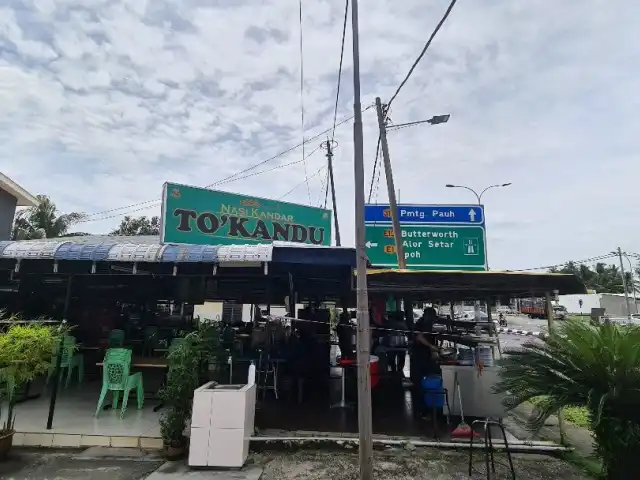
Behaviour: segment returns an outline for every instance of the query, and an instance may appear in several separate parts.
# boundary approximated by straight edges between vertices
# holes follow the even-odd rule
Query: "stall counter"
[[[457,371],[462,401],[463,409],[465,417],[483,417],[502,418],[505,414],[505,408],[501,402],[506,395],[494,393],[492,387],[498,382],[500,367],[485,367],[479,376],[476,366],[441,365],[443,385],[447,390],[449,403],[453,415],[460,415],[460,399],[456,391],[454,405],[454,376]]]

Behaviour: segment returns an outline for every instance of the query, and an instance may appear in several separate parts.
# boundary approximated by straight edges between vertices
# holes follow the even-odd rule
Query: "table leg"
[[[339,403],[334,404],[329,408],[352,408],[353,406],[347,403],[346,404],[345,395],[345,383],[346,371],[343,367],[342,371],[341,386],[341,399]]]

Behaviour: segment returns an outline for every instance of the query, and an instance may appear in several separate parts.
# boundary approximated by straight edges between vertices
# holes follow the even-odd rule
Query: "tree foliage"
[[[54,202],[47,195],[37,195],[38,204],[34,207],[30,207],[16,213],[12,233],[12,240],[23,240],[47,238],[51,238],[71,235],[68,231],[70,227],[86,218],[86,214],[74,212],[66,214],[60,214]]]
[[[505,405],[510,409],[524,402],[540,397],[529,425],[534,430],[541,428],[549,416],[568,406],[585,406],[588,410],[596,444],[596,452],[602,460],[606,478],[618,480],[633,477],[640,454],[640,351],[640,326],[611,324],[595,325],[579,321],[568,321],[559,325],[541,342],[527,342],[518,350],[509,351],[507,356],[500,361],[502,367],[501,378],[495,388],[497,392],[506,394]]]
[[[160,221],[158,216],[154,216],[149,219],[147,216],[135,217],[125,216],[117,229],[113,230],[109,235],[139,236],[140,235],[159,235],[160,227]]]
[[[597,263],[593,269],[589,265],[583,264],[577,264],[569,261],[566,265],[560,268],[552,268],[549,272],[556,273],[563,273],[576,275],[587,288],[594,290],[598,293],[624,293],[623,283],[620,268],[616,265],[608,265],[604,263]],[[640,293],[640,269],[636,268],[634,276],[629,271],[625,271],[625,279],[627,283],[627,289],[628,293],[635,291]]]

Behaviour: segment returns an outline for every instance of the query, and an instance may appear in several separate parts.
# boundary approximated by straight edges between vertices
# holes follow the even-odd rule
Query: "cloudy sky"
[[[0,0],[0,169],[31,192],[50,195],[62,211],[80,211],[95,215],[76,230],[105,234],[119,223],[122,214],[156,215],[163,181],[207,186],[297,144],[302,140],[298,11],[297,0]],[[640,72],[640,2],[592,0],[532,1],[460,0],[433,45],[393,105],[390,117],[397,124],[449,113],[452,119],[445,125],[406,128],[388,134],[395,179],[402,203],[466,203],[475,200],[469,191],[444,188],[450,182],[481,189],[493,183],[512,182],[513,186],[486,193],[489,262],[493,268],[528,268],[600,255],[618,247],[640,254],[640,223],[637,219],[640,139],[640,96],[637,89]],[[390,98],[448,5],[448,0],[361,0],[361,65],[363,105]],[[303,0],[305,137],[313,136],[332,125],[344,0]],[[324,156],[317,150],[306,162],[216,186],[223,190],[279,199],[297,185],[284,199],[316,206],[324,202]],[[351,121],[337,128],[335,160],[339,216],[345,244],[353,244],[353,147]],[[375,111],[371,108],[363,113],[366,181],[368,193],[377,139]],[[351,36],[348,32],[338,120],[352,115]],[[302,149],[295,149],[253,171],[302,160]],[[372,200],[386,201],[384,175]],[[315,149],[322,137],[306,145],[306,155]]]

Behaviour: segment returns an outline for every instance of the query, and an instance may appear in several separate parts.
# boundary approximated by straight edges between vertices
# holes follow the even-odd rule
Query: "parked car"
[[[458,317],[459,320],[472,321],[488,321],[488,314],[481,310],[476,311],[474,310],[464,310]]]
[[[553,307],[554,315],[554,320],[566,320],[568,317],[568,313],[566,309],[566,307],[559,305]]]

